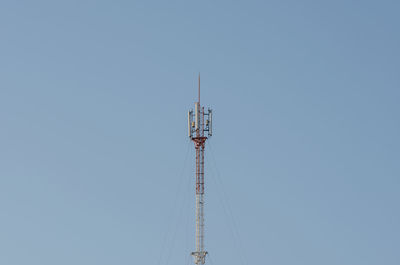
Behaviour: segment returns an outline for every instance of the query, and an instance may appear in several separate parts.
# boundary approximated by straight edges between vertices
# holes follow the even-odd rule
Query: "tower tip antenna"
[[[198,80],[198,101],[200,105],[200,73],[199,71]]]

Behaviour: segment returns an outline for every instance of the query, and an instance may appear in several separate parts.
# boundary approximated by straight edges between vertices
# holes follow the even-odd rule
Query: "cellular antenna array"
[[[209,107],[206,113],[205,110],[200,104],[200,75],[199,73],[198,82],[198,102],[195,102],[195,109],[188,112],[188,136],[194,143],[196,154],[196,218],[195,216],[196,228],[195,251],[190,254],[194,257],[194,264],[199,265],[204,264],[207,253],[204,249],[204,184],[204,155],[205,143],[208,138],[212,136],[212,111]]]

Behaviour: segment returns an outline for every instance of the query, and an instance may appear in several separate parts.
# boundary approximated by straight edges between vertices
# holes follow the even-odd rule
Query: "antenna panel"
[[[208,134],[210,136],[212,136],[212,110],[210,109],[208,109],[209,122],[208,129],[209,127]]]
[[[189,111],[188,112],[188,137],[190,137],[191,139],[192,135],[192,121],[193,111],[191,110]]]
[[[195,129],[198,130],[200,125],[200,115],[199,111],[200,113],[199,103],[196,103],[195,106]]]

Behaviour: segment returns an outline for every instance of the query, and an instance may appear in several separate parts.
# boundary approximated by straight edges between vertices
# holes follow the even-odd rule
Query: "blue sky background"
[[[189,254],[194,248],[194,150],[187,137],[186,116],[196,98],[196,76],[199,71],[202,77],[202,103],[214,109],[214,135],[206,152],[206,248],[211,254],[207,264],[336,265],[400,265],[400,179],[400,106],[400,33],[399,1],[66,1],[3,1],[0,7],[0,264],[9,265],[119,265],[138,264],[165,265],[190,264]]]

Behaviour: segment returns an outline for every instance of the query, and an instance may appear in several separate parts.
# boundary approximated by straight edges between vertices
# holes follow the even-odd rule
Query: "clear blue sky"
[[[186,115],[196,98],[196,76],[199,71],[202,77],[202,102],[214,110],[214,135],[206,152],[206,247],[214,264],[254,265],[400,265],[400,121],[400,31],[399,1],[50,1],[14,1],[2,0],[0,7],[0,265],[133,265],[187,265],[189,253],[194,249],[193,217],[194,213],[193,151],[186,134]],[[233,217],[226,213],[227,207],[233,211]]]

